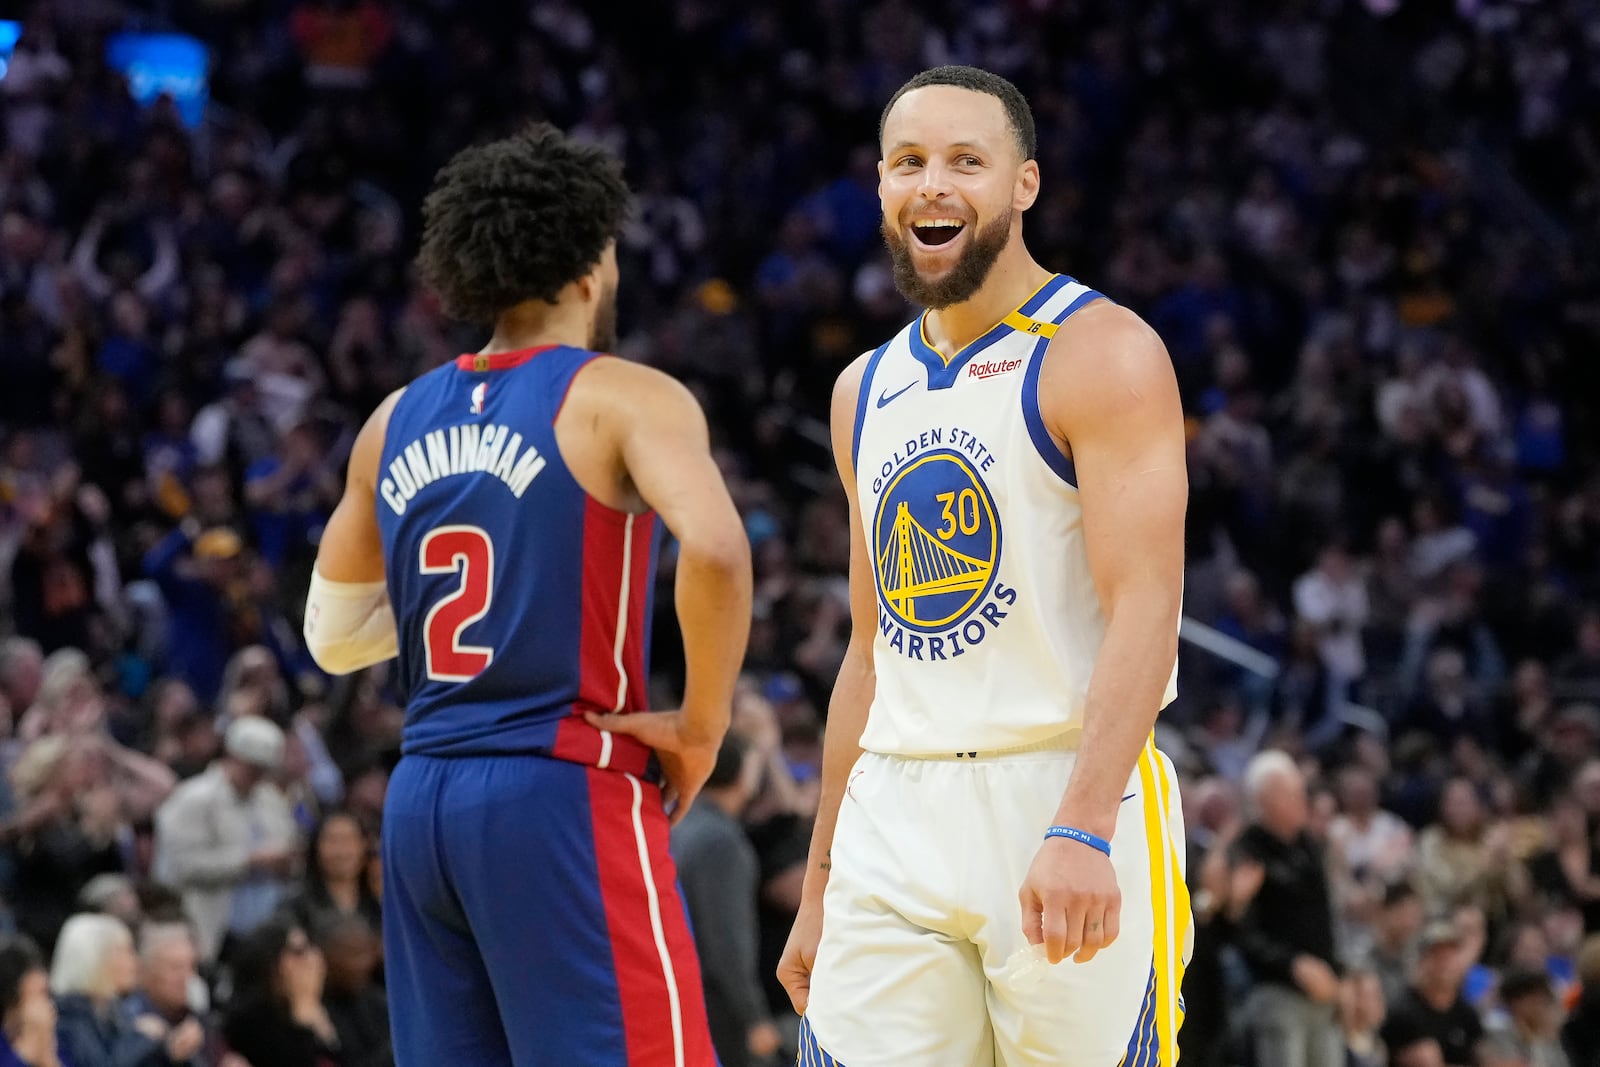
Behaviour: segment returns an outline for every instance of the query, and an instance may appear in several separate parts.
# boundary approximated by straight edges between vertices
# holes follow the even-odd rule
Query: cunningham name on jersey
[[[437,480],[461,474],[488,473],[501,480],[516,498],[520,499],[534,478],[545,468],[547,461],[533,444],[524,447],[522,434],[496,422],[483,425],[469,423],[431,431],[401,448],[390,462],[378,487],[380,497],[396,515],[403,515],[408,504],[420,490]],[[481,411],[481,400],[474,395],[474,405]]]

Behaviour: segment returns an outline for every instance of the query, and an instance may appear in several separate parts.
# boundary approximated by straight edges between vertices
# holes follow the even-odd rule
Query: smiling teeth
[[[940,227],[949,228],[959,228],[965,224],[959,219],[947,218],[918,220],[913,225],[918,228],[936,228]]]

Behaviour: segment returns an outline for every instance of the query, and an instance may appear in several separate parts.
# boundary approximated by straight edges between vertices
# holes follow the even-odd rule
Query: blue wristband
[[[1111,853],[1111,843],[1105,839],[1073,827],[1063,826],[1049,826],[1045,832],[1045,838],[1059,837],[1069,839],[1089,846],[1110,857]]]

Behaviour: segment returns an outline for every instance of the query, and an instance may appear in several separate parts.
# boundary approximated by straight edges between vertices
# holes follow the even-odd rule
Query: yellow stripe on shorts
[[[1169,828],[1173,799],[1151,735],[1138,761],[1151,879],[1151,902],[1154,924],[1154,951],[1153,956],[1156,1057],[1149,1060],[1151,1067],[1175,1067],[1178,1060],[1177,1035],[1182,1022],[1181,993],[1185,952],[1191,919],[1189,895],[1182,874],[1182,866]]]

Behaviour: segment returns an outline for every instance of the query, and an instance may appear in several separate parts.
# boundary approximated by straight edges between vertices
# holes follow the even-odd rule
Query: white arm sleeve
[[[313,568],[305,612],[304,635],[308,650],[321,668],[333,674],[347,674],[394,657],[398,651],[397,627],[384,582],[358,583],[333,582],[325,579]]]

